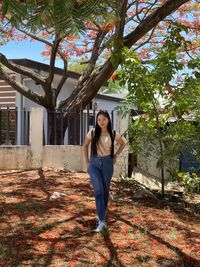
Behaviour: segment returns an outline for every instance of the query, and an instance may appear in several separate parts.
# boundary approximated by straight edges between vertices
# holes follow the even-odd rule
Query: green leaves
[[[118,78],[121,86],[128,86],[128,97],[122,102],[126,109],[132,107],[144,113],[130,121],[129,128],[129,134],[132,138],[132,147],[133,151],[148,154],[157,159],[157,168],[163,169],[168,168],[171,173],[173,173],[174,163],[186,146],[188,150],[187,143],[200,146],[199,142],[197,122],[198,120],[198,111],[200,108],[200,63],[199,59],[192,60],[187,64],[191,71],[184,74],[184,63],[178,58],[179,49],[185,42],[182,31],[187,31],[187,27],[180,27],[180,25],[172,25],[169,29],[162,48],[157,53],[147,64],[143,64],[138,57],[133,51],[129,51],[125,48],[123,52],[123,61]],[[192,153],[198,154],[200,149],[193,150],[189,149]],[[181,71],[181,77],[177,80],[177,76]],[[192,113],[193,117],[187,115]]]
[[[199,79],[200,79],[200,57],[195,58],[197,59],[192,59],[188,64],[188,68],[192,69],[196,78]]]
[[[5,0],[0,1],[3,5],[1,12],[2,16],[8,18],[12,26],[17,27],[23,27],[33,32],[44,29],[48,30],[50,32],[54,32],[59,33],[64,32],[65,34],[74,33],[78,31],[84,32],[85,28],[84,23],[86,18],[94,14],[99,14],[103,12],[104,6],[105,1],[101,0],[86,0],[82,1],[70,0],[43,0],[37,1],[33,0],[19,1],[11,0],[9,1]]]
[[[190,174],[189,172],[179,172],[177,176],[178,176],[178,180],[184,187],[186,191],[186,193],[189,193],[191,195],[195,193],[200,193],[200,177],[195,173]]]

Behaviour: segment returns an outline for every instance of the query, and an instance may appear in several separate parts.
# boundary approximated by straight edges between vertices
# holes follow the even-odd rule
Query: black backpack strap
[[[113,130],[113,140],[115,140],[116,132],[117,131]]]
[[[92,128],[91,133],[91,144],[93,142],[94,130]],[[90,151],[90,158],[91,158],[93,153],[92,152],[92,148]]]
[[[113,132],[113,140],[115,140],[116,131],[114,129]]]
[[[114,129],[112,132],[112,138],[113,136],[112,140],[111,153],[111,157],[114,157],[114,145],[116,132]]]

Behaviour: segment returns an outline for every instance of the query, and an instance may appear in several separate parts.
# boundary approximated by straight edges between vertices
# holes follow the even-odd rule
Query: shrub
[[[195,173],[190,174],[189,172],[180,172],[176,175],[178,175],[178,181],[184,186],[186,193],[189,193],[191,195],[195,193],[200,193],[200,177]]]

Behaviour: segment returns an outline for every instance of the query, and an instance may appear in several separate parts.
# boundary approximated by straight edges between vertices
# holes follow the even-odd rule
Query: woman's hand
[[[119,155],[117,154],[114,155],[113,164],[115,164]]]
[[[83,146],[83,153],[86,165],[87,173],[89,168],[88,151],[88,147],[91,141],[91,140],[86,136]]]
[[[89,161],[86,162],[87,171],[89,174]]]

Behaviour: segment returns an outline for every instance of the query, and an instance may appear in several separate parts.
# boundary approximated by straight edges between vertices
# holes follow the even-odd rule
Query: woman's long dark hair
[[[101,132],[101,127],[98,125],[97,120],[98,122],[98,117],[99,115],[103,115],[104,117],[108,118],[108,122],[107,129],[110,135],[111,141],[111,154],[110,152],[111,157],[114,157],[114,137],[112,131],[111,120],[108,112],[100,110],[97,114],[96,118],[96,122],[95,131],[94,129],[92,138],[91,147],[91,152],[92,156],[96,156],[97,155],[97,151],[98,143],[100,138]]]

